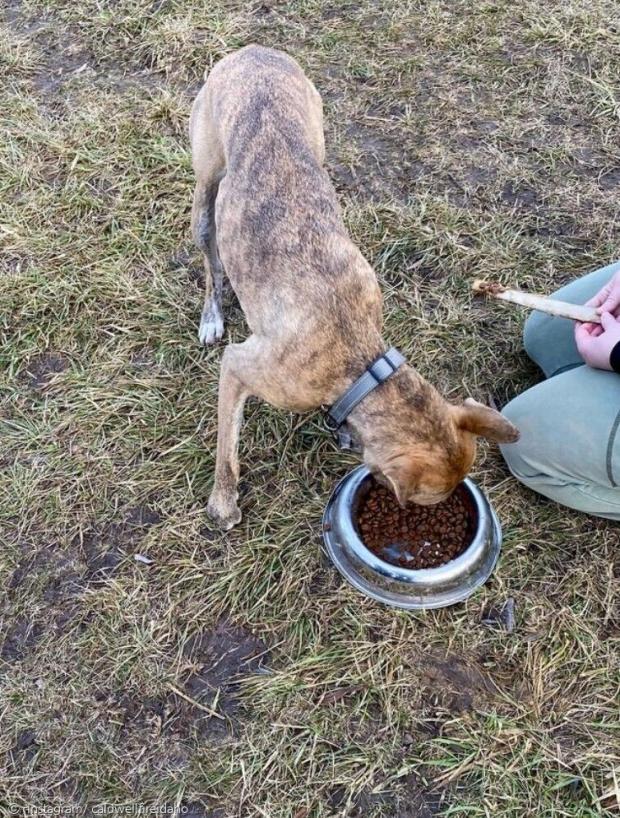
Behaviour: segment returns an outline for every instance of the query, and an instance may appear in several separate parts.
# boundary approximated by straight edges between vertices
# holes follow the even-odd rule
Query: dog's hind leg
[[[224,271],[217,250],[215,215],[215,205],[220,176],[215,174],[205,180],[200,180],[195,188],[192,212],[192,230],[195,242],[203,254],[205,273],[205,299],[199,327],[199,339],[202,344],[209,345],[222,338],[224,330],[224,322],[221,302]]]

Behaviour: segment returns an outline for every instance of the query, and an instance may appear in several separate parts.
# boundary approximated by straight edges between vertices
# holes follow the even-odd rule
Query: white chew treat
[[[543,296],[523,292],[516,290],[507,290],[502,293],[498,293],[497,297],[503,300],[552,315],[584,322],[600,323],[600,316],[594,308],[583,305],[577,305]]]
[[[582,305],[577,305],[543,296],[514,289],[507,289],[499,285],[488,282],[475,281],[473,285],[474,292],[482,293],[508,302],[517,304],[533,310],[539,311],[556,316],[584,322],[601,323],[600,316],[593,307]]]

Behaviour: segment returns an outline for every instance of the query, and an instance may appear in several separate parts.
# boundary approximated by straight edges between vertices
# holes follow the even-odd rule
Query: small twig
[[[177,695],[185,700],[189,703],[212,716],[221,720],[225,720],[225,717],[208,707],[198,702],[183,692],[172,683],[168,683],[168,687]]]

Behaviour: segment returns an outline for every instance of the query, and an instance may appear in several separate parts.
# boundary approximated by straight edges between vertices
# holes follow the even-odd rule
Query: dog
[[[382,298],[375,273],[346,233],[335,191],[324,168],[325,151],[321,97],[296,61],[283,52],[251,44],[222,59],[211,70],[193,105],[190,121],[192,161],[196,179],[192,211],[192,233],[204,257],[206,292],[199,330],[201,344],[210,345],[222,338],[224,327],[221,302],[223,278],[226,274],[244,312],[251,334],[243,343],[229,344],[223,352],[219,382],[217,451],[214,484],[207,506],[208,515],[225,530],[241,521],[237,488],[239,474],[238,443],[244,403],[252,395],[286,411],[304,412],[333,404],[387,347],[382,337]],[[364,462],[381,482],[390,486],[402,507],[408,503],[433,504],[446,499],[474,464],[476,435],[498,442],[516,442],[519,431],[498,412],[468,398],[463,405],[451,405],[409,365],[402,365],[351,410],[346,422],[360,444]]]

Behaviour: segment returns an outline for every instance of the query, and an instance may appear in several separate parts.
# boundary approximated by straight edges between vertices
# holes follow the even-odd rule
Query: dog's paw
[[[216,526],[225,531],[229,530],[240,522],[242,517],[241,511],[235,503],[223,503],[211,495],[207,505],[207,513]]]
[[[224,324],[223,317],[220,311],[212,308],[202,313],[198,334],[199,338],[201,344],[206,346],[214,344],[223,337],[224,331]]]

